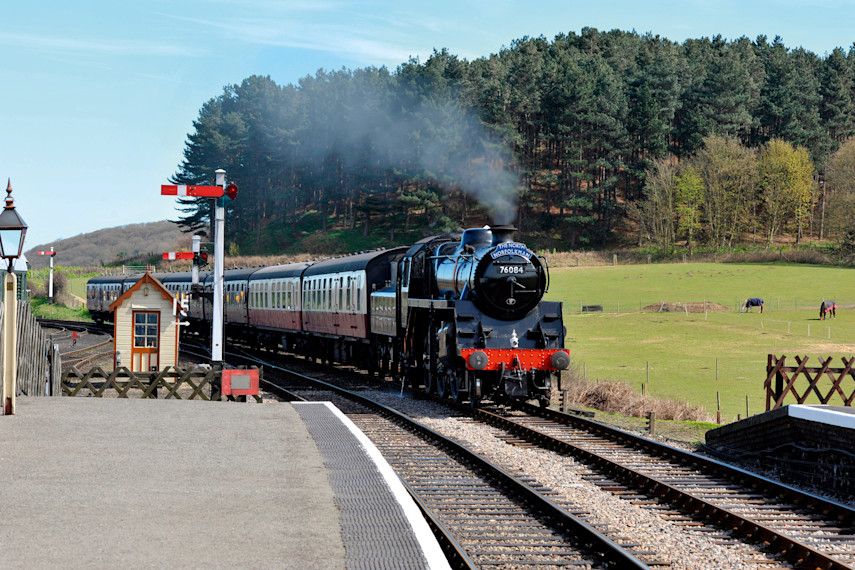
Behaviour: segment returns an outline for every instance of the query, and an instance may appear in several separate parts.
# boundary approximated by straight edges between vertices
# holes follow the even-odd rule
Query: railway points
[[[359,534],[344,525],[383,525],[369,512],[345,522],[339,511],[340,492],[329,485],[326,462],[300,414],[288,402],[240,405],[193,401],[80,398],[25,398],[19,398],[19,414],[0,431],[0,535],[6,545],[3,564],[12,567],[212,567],[345,568],[349,556],[367,557],[384,567],[441,568],[435,557],[429,562],[421,555],[422,541],[405,552],[392,552],[381,545],[345,544],[341,536]],[[400,505],[387,484],[373,477],[380,469],[372,460],[352,461],[349,476],[368,486],[378,503]],[[357,456],[367,453],[361,444],[338,436],[339,445]],[[322,420],[335,427],[336,415],[331,413]]]

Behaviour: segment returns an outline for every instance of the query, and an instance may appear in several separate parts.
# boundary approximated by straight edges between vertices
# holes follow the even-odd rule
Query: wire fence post
[[[716,392],[717,402],[717,418],[716,423],[720,425],[721,425],[721,419],[720,398],[720,392],[718,391]]]

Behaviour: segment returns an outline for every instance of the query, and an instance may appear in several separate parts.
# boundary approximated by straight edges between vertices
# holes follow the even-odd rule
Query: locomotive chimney
[[[502,243],[513,241],[513,236],[517,229],[512,225],[495,225],[490,228],[493,236],[492,243],[492,247]]]

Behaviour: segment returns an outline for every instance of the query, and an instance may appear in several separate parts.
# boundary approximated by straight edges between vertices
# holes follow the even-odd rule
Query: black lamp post
[[[3,334],[2,344],[3,356],[3,375],[2,405],[4,415],[14,415],[15,409],[17,358],[17,328],[16,324],[17,316],[17,279],[14,273],[14,261],[21,256],[27,228],[26,224],[16,211],[11,196],[12,189],[10,179],[7,184],[7,195],[4,209],[0,215],[0,257],[8,260],[8,270],[5,278],[4,297]]]
[[[10,178],[7,183],[5,206],[0,216],[0,256],[8,261],[8,272],[12,273],[15,259],[19,258],[22,254],[25,237],[28,226],[20,216],[14,206],[13,199],[11,195],[12,191]]]

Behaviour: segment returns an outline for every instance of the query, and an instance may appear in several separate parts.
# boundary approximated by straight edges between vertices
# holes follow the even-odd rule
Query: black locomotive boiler
[[[423,385],[425,390],[477,403],[483,397],[495,398],[501,396],[524,399],[535,399],[548,404],[551,385],[557,373],[569,366],[569,354],[564,348],[564,329],[561,303],[542,300],[548,286],[548,269],[543,258],[537,256],[523,244],[511,240],[515,229],[509,225],[465,230],[461,236],[442,236],[428,239],[413,245],[399,263],[402,275],[397,285],[403,310],[400,335],[404,340],[405,370],[413,385]]]
[[[352,365],[390,376],[417,389],[477,404],[483,398],[535,399],[546,405],[554,379],[569,365],[561,303],[542,300],[550,282],[545,259],[513,239],[514,227],[492,226],[426,238],[409,247],[384,249],[312,262],[225,271],[224,322],[226,338]],[[110,321],[109,305],[141,276],[118,276],[93,277],[87,285],[87,305],[94,319]],[[189,329],[203,335],[210,332],[212,311],[209,293],[189,297]],[[190,272],[153,274],[177,297],[186,298],[191,295]],[[211,272],[200,273],[201,291],[210,293],[213,287]]]

